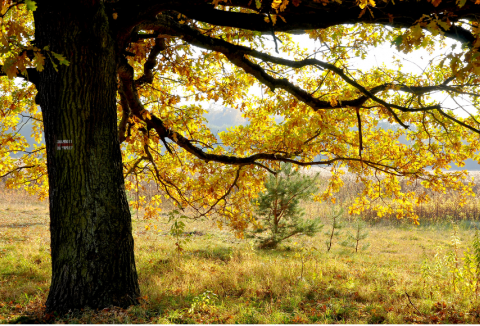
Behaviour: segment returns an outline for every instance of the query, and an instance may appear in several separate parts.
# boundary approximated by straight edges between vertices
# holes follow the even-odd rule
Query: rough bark
[[[52,282],[46,305],[47,312],[56,311],[62,313],[71,309],[88,307],[126,306],[136,303],[140,294],[134,259],[134,247],[130,215],[122,172],[122,160],[117,133],[116,99],[116,66],[114,41],[109,33],[108,20],[101,2],[76,1],[56,2],[38,1],[38,7],[34,14],[36,31],[36,44],[40,49],[48,45],[50,50],[64,55],[70,62],[69,66],[57,66],[57,72],[47,55],[44,70],[39,74],[38,99],[43,115],[48,167],[52,269]],[[72,141],[72,146],[61,149],[58,143],[62,140]]]

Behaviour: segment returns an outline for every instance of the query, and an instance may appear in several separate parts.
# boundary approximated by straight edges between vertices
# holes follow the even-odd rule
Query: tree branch
[[[191,27],[177,23],[169,17],[162,15],[157,21],[144,24],[147,28],[155,29],[164,33],[182,37],[186,41],[195,46],[222,53],[233,63],[255,77],[273,91],[277,88],[283,89],[315,110],[324,109],[331,109],[362,106],[367,100],[371,99],[384,106],[402,127],[409,128],[400,119],[393,109],[397,109],[403,112],[414,112],[441,109],[441,105],[436,105],[414,109],[388,103],[374,94],[390,89],[394,89],[419,95],[439,90],[451,89],[446,85],[452,78],[447,79],[443,84],[423,87],[417,86],[398,85],[389,83],[377,86],[369,90],[345,74],[344,70],[335,65],[312,58],[296,61],[275,57],[247,47],[233,44],[222,40],[206,36]],[[247,59],[247,55],[269,62],[294,68],[300,68],[308,66],[319,67],[334,72],[346,82],[364,94],[356,99],[342,100],[333,105],[328,101],[319,100],[304,90],[290,82],[286,78],[280,79],[271,76],[259,65]]]
[[[237,169],[234,181],[232,183],[224,194],[219,198],[216,201],[213,205],[211,205],[209,209],[205,212],[201,214],[200,215],[199,217],[205,216],[214,209],[215,206],[222,200],[226,201],[227,196],[230,194],[233,188],[233,187],[237,185],[237,182],[240,176],[240,172],[242,168],[242,166],[241,166]]]
[[[156,38],[155,43],[149,54],[148,58],[144,64],[144,74],[139,78],[135,82],[138,87],[145,83],[151,84],[153,80],[153,70],[157,64],[156,60],[159,53],[166,49],[165,40],[162,38]]]
[[[27,166],[24,166],[18,167],[13,170],[12,170],[5,174],[0,176],[0,179],[5,177],[17,171],[19,171],[23,169],[27,169],[32,168],[38,166],[36,165],[31,165]]]
[[[362,136],[362,130],[361,119],[360,115],[359,108],[356,108],[356,113],[358,125],[359,139],[359,157],[362,158],[363,143]]]
[[[480,8],[471,4],[467,4],[460,9],[456,5],[454,1],[443,1],[435,8],[429,3],[425,1],[409,2],[399,2],[378,3],[376,7],[370,7],[375,16],[365,15],[360,15],[362,10],[355,1],[330,2],[326,5],[303,0],[298,7],[290,5],[281,13],[286,22],[278,20],[275,25],[275,31],[298,34],[310,29],[324,29],[332,26],[359,23],[380,24],[397,28],[409,28],[425,15],[429,16],[434,13],[441,19],[448,16],[449,12],[455,12],[455,17],[448,17],[450,21],[455,22],[468,17],[480,14]],[[218,26],[232,27],[263,32],[270,32],[270,26],[264,19],[266,10],[260,14],[218,10],[202,1],[191,1],[191,5],[179,6],[173,9],[193,19]],[[463,43],[471,47],[475,39],[474,35],[469,31],[453,24],[448,30],[443,30],[445,36]],[[245,0],[243,1],[230,1],[229,6],[234,7],[236,6],[256,10],[254,1]]]
[[[118,135],[119,143],[121,144],[125,141],[127,136],[126,135],[128,120],[130,116],[131,112],[127,99],[123,90],[121,86],[119,88],[120,100],[120,104],[122,108],[122,116],[118,129]]]

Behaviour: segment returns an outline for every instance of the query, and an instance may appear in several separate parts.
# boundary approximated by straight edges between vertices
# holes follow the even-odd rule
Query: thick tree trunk
[[[63,55],[71,62],[69,66],[58,66],[58,73],[47,55],[45,62],[45,70],[40,73],[38,101],[42,109],[48,160],[52,270],[52,282],[46,305],[46,311],[66,312],[71,309],[87,307],[127,306],[136,303],[140,294],[134,259],[134,245],[132,235],[131,218],[126,197],[122,169],[122,160],[117,134],[116,97],[116,67],[114,42],[109,32],[108,20],[100,1],[85,1],[74,0],[62,2],[37,1],[38,7],[34,14],[36,31],[35,37],[37,47],[49,46],[50,50]]]

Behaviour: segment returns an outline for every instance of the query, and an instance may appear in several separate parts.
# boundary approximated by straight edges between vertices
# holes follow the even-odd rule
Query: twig
[[[3,175],[0,175],[0,179],[5,177],[17,171],[19,171],[23,169],[26,169],[35,167],[38,165],[32,165],[28,166],[24,166],[18,167],[10,171]]]
[[[274,30],[273,23],[270,13],[268,13],[268,15],[271,25],[271,31],[272,35],[275,45],[275,49],[277,54],[279,53],[278,48],[277,40],[275,34]]]
[[[408,293],[405,290],[405,293],[411,306],[416,310],[419,314],[424,315],[422,312],[420,312],[412,302]]]

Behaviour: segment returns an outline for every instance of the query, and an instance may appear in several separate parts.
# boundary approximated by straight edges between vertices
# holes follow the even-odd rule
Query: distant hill
[[[238,125],[243,125],[247,124],[247,119],[243,118],[241,112],[235,109],[216,105],[212,105],[208,108],[208,112],[204,116],[208,121],[207,125],[214,134],[218,134],[219,132],[226,131],[230,127]]]

